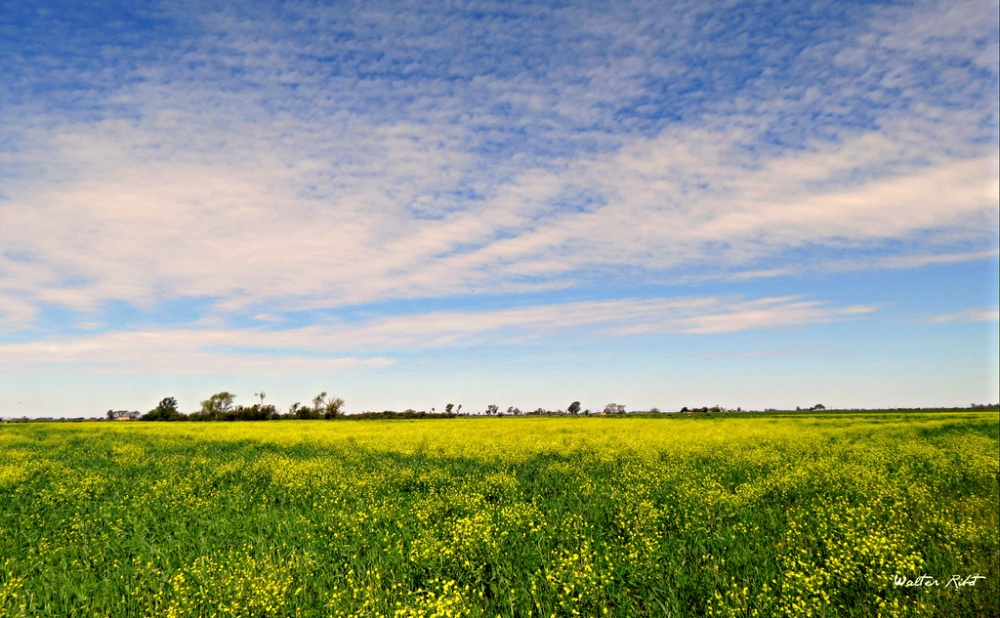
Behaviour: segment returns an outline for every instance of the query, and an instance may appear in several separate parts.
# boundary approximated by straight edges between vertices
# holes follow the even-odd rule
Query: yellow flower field
[[[295,421],[256,423],[40,423],[0,426],[0,616],[986,616],[1000,615],[1000,488],[1000,416],[987,412],[845,413],[692,417],[482,418],[412,421]]]

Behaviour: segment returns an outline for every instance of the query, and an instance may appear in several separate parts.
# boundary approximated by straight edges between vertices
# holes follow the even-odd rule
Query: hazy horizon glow
[[[564,408],[575,399],[594,409],[614,400],[633,409],[710,405],[751,408],[823,405],[844,407],[964,405],[1000,401],[1000,214],[1000,27],[998,2],[812,3],[372,2],[66,2],[45,0],[0,10],[0,416],[96,416],[109,408],[146,410],[169,394],[188,412],[215,391],[236,391],[242,404],[262,389],[281,408],[325,390],[347,400],[347,411],[442,407]]]

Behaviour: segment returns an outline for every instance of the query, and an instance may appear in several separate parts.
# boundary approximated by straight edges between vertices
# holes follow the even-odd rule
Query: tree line
[[[279,412],[274,405],[264,403],[265,392],[254,393],[261,401],[248,406],[234,405],[235,394],[224,391],[216,394],[201,402],[199,411],[188,414],[179,411],[177,400],[173,397],[164,397],[155,408],[140,416],[138,420],[151,421],[256,421],[302,419],[335,419],[343,416],[344,400],[338,397],[329,397],[325,391],[313,398],[311,406],[297,402],[291,405],[286,413]]]
[[[344,400],[338,397],[329,397],[325,391],[313,398],[311,406],[297,402],[292,404],[285,413],[279,412],[275,406],[263,403],[267,394],[263,392],[253,394],[261,400],[249,406],[234,405],[236,395],[224,390],[201,402],[199,411],[186,414],[178,410],[178,401],[173,397],[164,397],[156,407],[146,413],[109,410],[106,417],[110,420],[121,419],[151,421],[255,421],[299,419],[304,420],[349,418],[353,420],[399,418],[407,419],[426,418],[454,418],[461,415],[462,405],[446,404],[444,412],[438,413],[433,407],[430,412],[408,409],[402,412],[388,410],[380,412],[363,412],[348,416],[343,413]],[[606,413],[624,413],[625,406],[610,403],[605,409]],[[574,401],[566,409],[569,414],[578,414],[582,411],[580,401]],[[486,415],[505,416],[496,405],[490,404],[485,411]],[[507,415],[520,415],[522,410],[512,407],[507,409]],[[525,414],[554,414],[541,408],[540,409]],[[590,414],[590,410],[585,410],[583,414]],[[565,413],[561,409],[556,414]]]
[[[279,412],[274,405],[264,403],[266,394],[262,392],[253,394],[260,401],[248,406],[233,404],[237,395],[224,391],[215,394],[201,402],[199,411],[186,414],[179,411],[177,400],[173,397],[164,397],[155,408],[146,413],[108,410],[107,416],[108,420],[181,421],[244,421],[332,419],[342,418],[355,420],[401,418],[405,419],[428,418],[453,418],[461,415],[462,406],[449,403],[440,414],[433,407],[430,412],[408,409],[402,412],[388,410],[380,412],[373,411],[345,415],[343,410],[345,403],[342,398],[329,396],[323,391],[311,400],[311,405],[304,405],[300,402],[293,403],[286,412]],[[496,404],[489,404],[484,412],[488,416],[498,416],[582,414],[591,415],[590,409],[582,410],[580,401],[573,401],[566,410],[548,411],[542,408],[525,412],[513,406],[508,408],[505,415]],[[681,413],[701,413],[742,412],[741,408],[729,410],[720,406],[696,408],[682,407]],[[598,413],[604,415],[626,415],[626,406],[610,402]],[[823,405],[817,404],[807,410],[812,411],[826,410]],[[654,407],[644,413],[657,414],[661,411]]]

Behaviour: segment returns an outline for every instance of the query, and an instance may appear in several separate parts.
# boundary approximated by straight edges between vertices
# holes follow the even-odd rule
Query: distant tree
[[[322,413],[323,418],[330,419],[337,418],[342,415],[341,410],[345,403],[343,399],[335,397],[327,400],[324,404]]]
[[[106,419],[109,420],[114,420],[114,411],[110,409],[106,411]]]
[[[201,402],[201,407],[200,414],[207,420],[225,420],[227,415],[232,413],[233,401],[237,395],[224,391],[213,395],[208,399]]]
[[[289,406],[289,410],[288,411],[287,416],[293,418],[298,418],[298,411],[301,406],[301,402],[295,402]]]
[[[451,414],[455,404],[449,403],[445,406],[445,411],[447,414]]]
[[[810,409],[817,411],[825,410],[826,409],[824,405],[822,404],[816,404]]]
[[[256,403],[250,407],[238,406],[231,411],[227,416],[225,420],[243,421],[263,421],[278,418],[278,413],[273,405],[263,405]]]
[[[661,412],[659,408],[657,407],[653,407],[648,411],[653,414],[658,414]]]
[[[610,403],[605,406],[604,411],[605,414],[625,414],[625,405],[612,403]]]
[[[302,420],[312,420],[321,418],[321,412],[316,410],[316,408],[312,408],[308,406],[301,406],[295,409],[295,418]]]
[[[491,405],[488,405],[486,410],[486,414],[489,415],[497,414],[498,408],[498,406],[494,404],[489,404]]]
[[[185,415],[181,414],[177,409],[178,405],[176,399],[172,397],[164,397],[156,407],[141,417],[141,420],[156,421],[174,421],[186,419]]]
[[[579,401],[574,401],[568,406],[567,411],[571,414],[575,414],[573,415],[580,413],[581,405]]]
[[[324,407],[325,401],[326,401],[327,393],[324,391],[312,399],[313,408],[318,410]]]
[[[327,398],[327,393],[324,391],[312,399],[313,406],[309,412],[305,414],[304,410],[300,410],[299,418],[319,418],[332,419],[340,416],[340,411],[344,404],[344,400],[340,398]]]

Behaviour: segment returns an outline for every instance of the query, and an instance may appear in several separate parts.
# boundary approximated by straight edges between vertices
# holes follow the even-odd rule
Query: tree
[[[308,418],[323,418],[328,419],[337,418],[340,414],[340,410],[344,404],[344,400],[340,398],[331,398],[327,399],[327,393],[324,391],[312,399],[313,407]]]
[[[340,411],[344,404],[344,400],[340,398],[333,398],[326,401],[323,407],[323,418],[330,419],[336,418],[341,415]]]
[[[486,413],[487,415],[491,415],[496,414],[498,410],[498,406],[494,404],[491,404],[487,406]]]
[[[246,421],[263,421],[278,417],[277,411],[273,405],[263,405],[256,403],[250,407],[238,406],[234,409],[230,415],[227,415],[227,420]]]
[[[575,414],[573,415],[580,413],[581,405],[579,401],[574,401],[568,406],[567,411],[571,414]]]
[[[156,407],[141,417],[142,420],[155,421],[172,421],[181,420],[186,417],[177,410],[178,405],[176,399],[172,397],[164,397]]]
[[[290,414],[295,418],[303,420],[317,419],[321,417],[321,413],[314,408],[310,408],[309,406],[305,406],[295,405],[294,410],[290,409]]]
[[[604,411],[605,414],[625,414],[625,405],[612,403],[610,403],[605,406]]]
[[[224,391],[213,395],[208,399],[201,402],[201,409],[200,414],[209,420],[213,419],[222,420],[232,411],[233,401],[237,395]]]
[[[445,405],[445,411],[447,414],[451,414],[455,404],[449,403]]]
[[[312,399],[313,407],[314,409],[319,410],[324,406],[327,393],[324,391]]]

